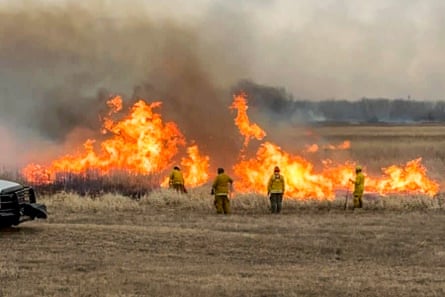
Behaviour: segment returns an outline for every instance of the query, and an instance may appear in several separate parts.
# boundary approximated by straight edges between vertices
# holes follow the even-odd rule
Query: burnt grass
[[[357,211],[336,209],[328,210],[305,210],[285,209],[281,215],[272,215],[264,211],[248,214],[234,210],[233,215],[225,216],[201,209],[196,211],[146,205],[140,208],[116,211],[86,210],[80,213],[67,210],[62,205],[57,209],[51,209],[48,221],[34,221],[0,231],[0,249],[2,253],[0,268],[0,296],[414,296],[445,296],[445,213],[441,210],[371,210]]]

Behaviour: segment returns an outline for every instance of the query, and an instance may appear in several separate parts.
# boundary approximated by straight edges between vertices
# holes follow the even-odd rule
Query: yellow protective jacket
[[[174,169],[170,175],[169,180],[169,185],[171,186],[175,184],[184,184],[184,181],[183,176],[181,171]]]
[[[285,191],[285,182],[284,178],[281,174],[275,175],[277,174],[274,174],[270,177],[267,188],[268,194],[273,193],[284,193]]]
[[[362,195],[364,191],[364,180],[365,178],[362,172],[358,172],[356,175],[356,177],[354,183],[354,190],[353,195]]]
[[[231,184],[232,186],[233,180],[233,179],[226,174],[224,173],[220,173],[222,174],[218,174],[214,181],[212,185],[212,192],[214,192],[215,196],[227,196],[229,192]]]

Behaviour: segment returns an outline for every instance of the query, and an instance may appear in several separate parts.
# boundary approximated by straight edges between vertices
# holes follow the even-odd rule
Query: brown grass
[[[316,141],[320,138],[329,143],[339,143],[345,140],[351,140],[351,149],[347,151],[322,151],[312,157],[315,159],[324,158],[330,158],[337,161],[346,160],[353,160],[361,163],[370,174],[382,174],[382,168],[392,165],[403,165],[410,160],[422,157],[422,162],[428,170],[430,176],[443,183],[445,172],[445,125],[428,125],[412,126],[408,125],[398,126],[375,126],[371,125],[315,127],[311,129]]]
[[[265,196],[256,194],[241,195],[232,200],[233,215],[215,215],[208,186],[190,190],[187,196],[166,190],[156,191],[135,200],[117,195],[104,195],[92,198],[63,193],[38,198],[48,206],[49,216],[47,221],[26,222],[18,227],[0,230],[0,249],[2,253],[0,264],[0,296],[352,296],[445,296],[445,197],[441,194],[434,198],[415,196],[365,197],[365,209],[360,211],[343,210],[344,193],[340,193],[335,201],[305,201],[285,200],[282,215],[271,215],[268,211],[268,202]],[[353,148],[348,152],[337,152],[339,157],[356,158],[366,166],[379,169],[384,164],[405,162],[419,153],[432,166],[430,171],[440,178],[443,172],[443,128],[415,127],[415,139],[405,129],[390,127],[351,127],[319,127],[317,133],[324,134],[327,141],[351,139]],[[400,136],[396,141],[389,141],[385,134]],[[327,155],[333,152],[320,152]]]
[[[137,201],[125,197],[109,195],[92,199],[63,193],[40,199],[49,207],[49,219],[45,221],[28,222],[18,227],[0,231],[0,249],[4,252],[0,268],[1,296],[414,296],[443,296],[445,292],[445,238],[444,234],[445,212],[440,200],[420,197],[397,197],[366,205],[366,209],[360,212],[342,209],[343,200],[339,199],[332,202],[298,201],[285,200],[283,215],[268,214],[268,204],[265,196],[247,195],[232,199],[233,215],[227,216],[213,214],[212,199],[204,189],[190,195],[181,195],[167,190],[156,192]]]

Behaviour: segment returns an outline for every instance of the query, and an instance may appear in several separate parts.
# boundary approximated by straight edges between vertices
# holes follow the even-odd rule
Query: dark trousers
[[[283,193],[272,193],[270,194],[271,212],[274,213],[280,213],[282,208]]]

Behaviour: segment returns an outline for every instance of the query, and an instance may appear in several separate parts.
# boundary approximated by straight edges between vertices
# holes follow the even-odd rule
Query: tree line
[[[283,88],[274,87],[259,85],[247,80],[242,80],[233,89],[234,92],[244,91],[248,94],[249,106],[258,112],[267,114],[278,119],[311,122],[346,122],[369,123],[390,123],[445,122],[445,101],[423,101],[397,98],[393,99],[385,98],[362,98],[353,101],[349,100],[327,99],[318,101],[314,101],[302,99],[296,99]]]

